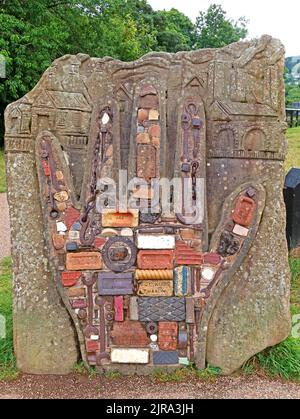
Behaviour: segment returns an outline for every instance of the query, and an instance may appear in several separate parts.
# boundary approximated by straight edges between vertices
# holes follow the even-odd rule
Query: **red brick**
[[[102,258],[100,252],[81,252],[79,253],[68,253],[66,257],[66,264],[67,270],[73,271],[88,270],[98,270],[102,269],[103,264],[102,263]]]
[[[235,208],[233,212],[232,218],[234,222],[244,227],[249,227],[251,224],[253,220],[255,214],[256,208],[256,204],[254,200],[245,196],[240,196],[236,204]]]
[[[154,270],[173,269],[174,259],[174,251],[170,250],[162,250],[158,251],[150,250],[143,250],[138,253],[138,258],[137,262],[138,264],[138,268],[144,270],[149,269]]]
[[[176,265],[198,266],[203,264],[203,254],[200,252],[193,249],[184,242],[182,241],[177,241],[176,244],[175,257],[175,261]]]
[[[72,308],[75,309],[83,309],[87,308],[87,304],[86,299],[76,299],[78,300],[73,300],[71,303]]]
[[[61,278],[63,286],[66,287],[71,287],[76,285],[81,276],[81,273],[79,272],[62,272],[61,274]]]
[[[89,340],[87,341],[86,342],[86,348],[88,353],[92,353],[99,352],[100,350],[100,342],[98,341]]]
[[[115,317],[115,321],[119,322],[123,322],[124,320],[124,301],[122,296],[115,296],[114,299]]]
[[[113,329],[111,333],[111,337],[113,345],[127,347],[139,348],[143,347],[147,347],[150,343],[147,333],[141,323],[133,321],[127,321],[123,322],[115,323]]]
[[[104,246],[107,241],[107,238],[98,237],[95,239],[94,246],[99,249],[100,249]]]

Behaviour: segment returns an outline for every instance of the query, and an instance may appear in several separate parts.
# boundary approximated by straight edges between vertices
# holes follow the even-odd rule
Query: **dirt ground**
[[[78,375],[62,376],[40,376],[24,375],[16,381],[10,382],[0,382],[0,399],[143,399],[147,398],[152,399],[186,400],[193,399],[300,399],[300,385],[284,382],[280,380],[272,380],[258,376],[222,377],[213,382],[206,382],[194,380],[182,383],[158,383],[153,378],[141,377],[123,377],[114,379],[102,378],[92,378]]]

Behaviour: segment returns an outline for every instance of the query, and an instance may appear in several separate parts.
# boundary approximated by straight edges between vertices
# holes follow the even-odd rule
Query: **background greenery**
[[[6,57],[7,67],[7,79],[0,79],[0,147],[3,142],[3,112],[8,104],[23,96],[32,89],[53,60],[65,54],[85,53],[97,57],[109,56],[126,61],[134,60],[151,51],[160,51],[175,52],[210,47],[220,47],[245,37],[247,33],[246,21],[243,17],[236,21],[230,20],[220,5],[211,5],[207,11],[200,12],[195,24],[187,16],[175,9],[168,11],[154,11],[146,0],[16,0],[12,1],[0,0],[0,53]]]

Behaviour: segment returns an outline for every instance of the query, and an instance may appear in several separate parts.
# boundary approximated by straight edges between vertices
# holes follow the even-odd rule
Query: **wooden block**
[[[187,297],[186,300],[186,323],[189,324],[195,324],[195,302],[194,298],[190,297]]]
[[[191,288],[191,272],[189,267],[183,266],[185,267],[179,267],[174,270],[174,291],[176,296],[181,297],[186,296]]]
[[[136,270],[135,273],[135,279],[138,280],[173,280],[173,276],[174,276],[173,270]]]
[[[139,320],[138,309],[138,297],[130,297],[129,308],[129,312],[130,320],[134,321],[138,321]]]
[[[123,228],[133,228],[138,226],[139,222],[139,211],[137,210],[130,210],[126,213],[114,212],[116,211],[110,210],[103,210],[102,217],[102,226],[104,227]]]
[[[75,298],[86,297],[86,292],[85,288],[81,287],[72,287],[67,290],[67,294],[69,298]]]
[[[169,297],[173,296],[173,281],[167,281],[165,280],[161,281],[151,280],[149,281],[140,281],[138,284],[138,290],[137,292],[138,296],[153,297]]]
[[[235,208],[233,212],[232,218],[235,223],[240,225],[244,227],[249,227],[251,224],[253,220],[256,210],[256,204],[254,200],[246,196],[240,196],[236,204]]]
[[[130,349],[112,348],[111,355],[111,361],[112,363],[121,364],[148,364],[149,362],[149,349]]]
[[[152,250],[143,250],[138,253],[137,263],[139,269],[150,269],[154,270],[167,269],[172,269],[174,262],[174,251],[170,250],[162,250],[158,251]]]
[[[81,252],[79,253],[68,253],[66,256],[66,266],[67,270],[71,271],[90,270],[98,270],[102,269],[102,260],[100,252]]]
[[[123,322],[124,320],[124,311],[123,302],[124,304],[123,297],[121,296],[115,296],[114,299],[115,317],[115,321],[118,322]]]
[[[151,250],[149,249],[158,250],[171,250],[175,248],[175,236],[165,235],[138,235],[137,238],[137,246],[139,249],[146,250]]]

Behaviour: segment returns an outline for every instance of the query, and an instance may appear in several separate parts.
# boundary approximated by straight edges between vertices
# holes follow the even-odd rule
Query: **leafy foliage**
[[[176,9],[155,12],[146,0],[16,0],[12,1],[0,0],[0,54],[6,57],[7,79],[0,79],[0,114],[3,115],[5,106],[23,96],[32,89],[46,69],[54,59],[66,54],[86,53],[92,56],[109,56],[126,61],[134,60],[151,51],[175,52],[205,46],[218,47],[244,36],[246,32],[240,25],[227,19],[224,11],[219,6],[213,6],[207,13],[201,13],[196,28],[190,19]],[[217,24],[218,39],[214,39],[211,35],[215,30],[214,24]],[[3,119],[0,119],[0,146],[3,130]]]
[[[0,264],[0,314],[5,317],[6,321],[6,339],[0,339],[0,380],[6,379],[5,380],[17,378],[18,374],[16,367],[14,354],[13,351],[13,343],[12,320],[12,286],[11,263],[11,258],[5,258]]]
[[[228,18],[225,12],[220,5],[213,4],[209,8],[207,12],[200,12],[196,22],[196,46],[199,48],[216,48],[225,46],[233,42],[235,42],[246,37],[247,35],[247,20],[242,16],[238,21],[234,21]]]

